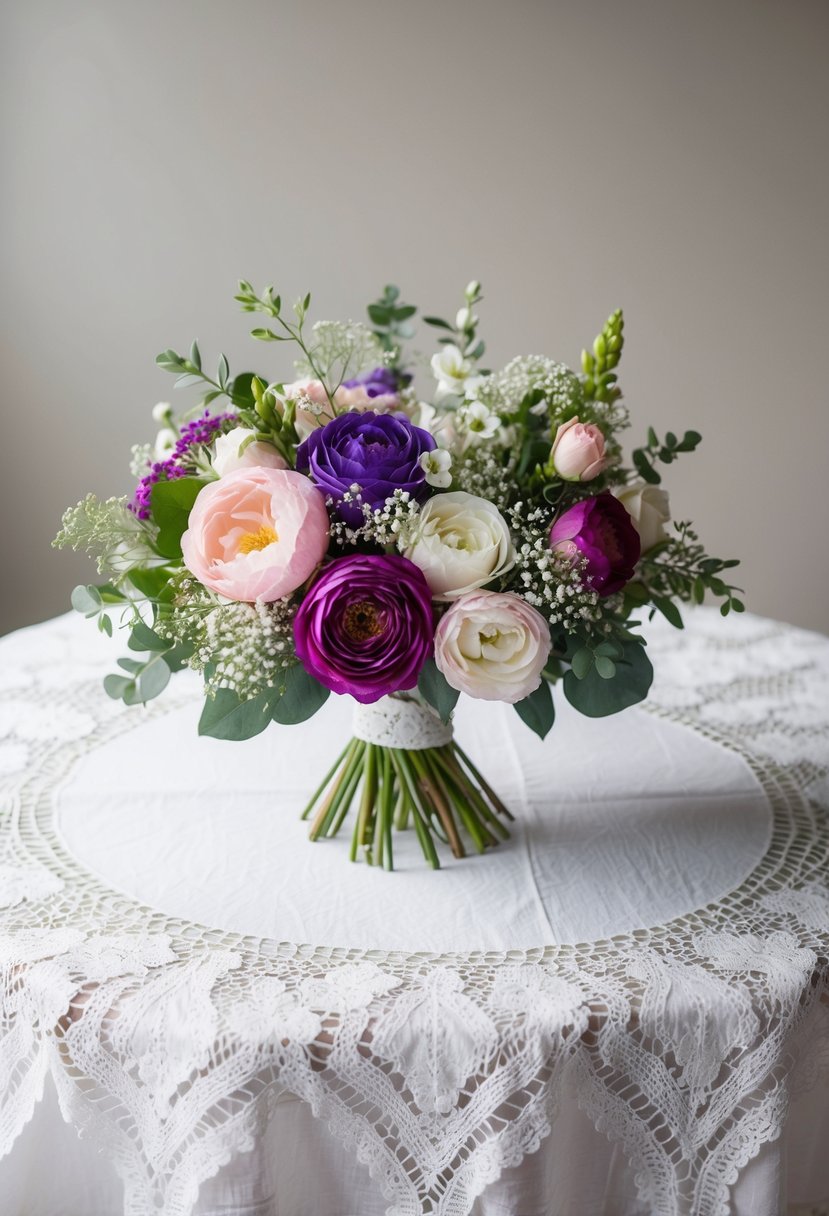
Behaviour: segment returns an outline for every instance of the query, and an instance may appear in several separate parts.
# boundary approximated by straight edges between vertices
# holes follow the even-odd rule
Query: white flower
[[[464,356],[456,344],[448,343],[431,360],[431,366],[438,383],[438,399],[447,396],[464,396],[467,383],[473,373],[474,367],[473,362]]]
[[[425,473],[425,479],[428,484],[436,488],[445,489],[451,485],[452,479],[451,468],[452,458],[450,453],[444,449],[437,448],[432,451],[425,452],[419,457],[419,462]]]
[[[492,438],[501,426],[501,417],[480,401],[471,401],[462,406],[458,412],[458,429],[467,435],[470,440],[484,440]]]
[[[549,627],[543,617],[517,594],[476,590],[455,601],[439,623],[435,637],[435,660],[438,668],[452,687],[474,698],[517,703],[539,687],[551,646]]]
[[[460,331],[465,331],[471,329],[477,324],[479,317],[475,315],[470,307],[466,306],[458,310],[456,317],[456,328]]]
[[[668,493],[659,487],[640,481],[615,491],[616,496],[628,512],[639,535],[643,553],[668,538],[664,525],[671,519]]]
[[[157,461],[162,461],[169,456],[175,447],[178,437],[175,431],[170,428],[163,428],[158,432],[153,449],[153,458]]]
[[[167,422],[172,415],[172,405],[168,402],[159,402],[152,408],[152,416],[154,421],[158,423]]]
[[[434,496],[425,503],[419,515],[417,532],[405,552],[406,556],[423,571],[433,595],[441,599],[454,599],[491,581],[512,568],[515,562],[515,554],[508,526],[498,509],[488,500],[459,491]]]
[[[235,427],[230,431],[218,437],[215,442],[212,462],[213,470],[220,478],[241,468],[255,466],[282,469],[288,468],[283,456],[271,444],[255,439],[255,433],[247,427]]]

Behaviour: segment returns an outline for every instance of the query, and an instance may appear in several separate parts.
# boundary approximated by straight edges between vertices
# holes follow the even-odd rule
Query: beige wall
[[[418,1],[159,0],[6,0],[2,12],[3,169],[2,566],[1,629],[62,611],[72,585],[95,572],[86,561],[48,548],[62,508],[91,488],[104,495],[129,491],[129,443],[150,436],[150,406],[171,393],[171,380],[153,366],[155,352],[198,336],[206,353],[224,347],[238,370],[255,359],[273,376],[287,372],[272,348],[257,347],[231,298],[237,276],[276,283],[289,296],[311,288],[317,316],[354,316],[388,279],[429,311],[448,311],[472,275],[485,283],[484,325],[494,359],[539,350],[573,362],[613,307],[625,306],[629,344],[622,375],[637,429],[697,427],[705,442],[670,481],[677,517],[694,517],[711,550],[743,557],[748,606],[759,612],[829,631],[825,492],[829,436],[827,397],[827,73],[828,5],[801,0],[481,2]]]

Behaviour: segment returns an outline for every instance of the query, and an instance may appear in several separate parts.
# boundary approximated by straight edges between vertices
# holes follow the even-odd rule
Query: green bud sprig
[[[679,454],[694,451],[701,441],[702,437],[700,433],[692,430],[686,431],[681,440],[672,432],[667,432],[664,441],[660,441],[654,429],[650,426],[647,433],[647,445],[632,451],[632,461],[640,477],[649,484],[656,485],[661,482],[661,476],[655,466],[657,462],[671,464]]]
[[[382,296],[376,301],[367,306],[368,315],[372,325],[372,330],[389,356],[389,366],[396,367],[400,361],[402,342],[412,338],[415,331],[409,320],[417,313],[417,306],[400,303],[400,292],[397,286],[391,284],[385,286]]]
[[[721,600],[720,611],[724,617],[732,611],[740,613],[746,608],[737,593],[742,590],[721,577],[724,572],[740,565],[738,559],[722,559],[708,556],[690,522],[674,522],[674,535],[643,554],[638,567],[638,579],[625,588],[625,600],[631,607],[649,603],[678,628],[682,628],[682,620],[674,599],[702,605],[707,593]]]
[[[582,378],[585,401],[599,401],[611,404],[622,395],[617,383],[618,378],[614,369],[619,365],[624,343],[624,322],[622,309],[617,309],[608,319],[601,332],[594,341],[592,351],[582,350]]]
[[[467,286],[464,292],[464,304],[457,312],[454,325],[439,316],[423,316],[424,323],[436,328],[446,331],[437,341],[441,344],[453,344],[457,346],[464,357],[477,362],[483,355],[486,349],[484,341],[477,339],[477,330],[479,318],[474,311],[474,307],[483,300],[480,282],[473,280]]]

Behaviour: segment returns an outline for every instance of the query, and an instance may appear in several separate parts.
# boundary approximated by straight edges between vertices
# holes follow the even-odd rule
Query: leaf
[[[555,716],[555,708],[551,689],[549,683],[543,679],[541,683],[537,689],[522,700],[514,704],[514,708],[524,723],[543,740],[554,724]]]
[[[310,718],[319,710],[329,697],[331,691],[322,685],[299,664],[286,670],[285,688],[283,694],[272,704],[271,715],[273,720],[283,725],[297,724]]]
[[[169,682],[171,672],[166,662],[160,655],[156,655],[148,662],[138,674],[136,678],[138,698],[143,704],[157,697],[166,687]]]
[[[252,382],[256,375],[252,372],[244,372],[236,374],[229,387],[229,396],[236,405],[246,408],[255,409],[256,403],[252,388]]]
[[[647,696],[653,677],[653,669],[641,641],[627,641],[622,644],[623,657],[616,665],[616,671],[613,679],[603,679],[595,667],[580,681],[572,670],[565,673],[563,684],[565,696],[575,709],[589,717],[602,717],[618,712],[641,701]]]
[[[104,688],[108,696],[115,700],[122,699],[127,689],[134,686],[134,681],[128,677],[111,674],[105,677],[103,682]]]
[[[194,646],[190,643],[180,643],[164,653],[164,660],[170,669],[171,673],[175,673],[183,669],[186,664],[186,660],[190,658],[194,650]]]
[[[213,698],[206,698],[198,726],[198,735],[233,741],[244,740],[255,736],[262,732],[271,720],[270,714],[271,702],[268,694],[264,693],[253,699],[242,701],[232,689],[219,689]]]
[[[226,385],[229,375],[229,364],[225,354],[221,352],[218,365],[217,378],[218,382],[224,387]]]
[[[414,305],[402,305],[392,310],[392,316],[394,321],[399,322],[405,321],[415,315],[418,308]]]
[[[108,637],[113,637],[113,628],[111,618],[105,613],[101,613],[98,618],[98,627],[100,632],[105,633]]]
[[[459,691],[451,687],[444,676],[439,670],[433,658],[429,658],[423,666],[418,681],[418,690],[427,702],[436,709],[441,719],[444,723],[448,722],[459,698]]]
[[[585,678],[593,666],[594,658],[593,652],[588,647],[582,647],[573,654],[571,661],[571,665],[573,673],[577,679],[581,680]]]
[[[392,318],[392,314],[389,308],[379,304],[369,304],[367,310],[370,320],[376,325],[383,327],[389,326]]]
[[[434,316],[423,316],[423,322],[431,326],[448,330],[454,333],[454,327],[446,321],[441,318]]]
[[[93,585],[79,585],[74,588],[71,594],[70,601],[73,609],[88,618],[96,616],[101,611],[103,600],[97,587]]]
[[[159,531],[156,546],[161,555],[168,558],[180,558],[182,554],[180,539],[187,526],[190,512],[200,491],[208,483],[201,479],[186,477],[170,481],[160,481],[153,485],[151,492],[151,509],[152,517],[159,527]]]
[[[661,480],[659,473],[652,467],[643,449],[635,449],[632,454],[633,463],[643,480],[650,484],[659,484]]]
[[[283,340],[271,330],[267,328],[258,327],[251,330],[251,336],[262,341],[278,341]]]
[[[190,362],[196,369],[201,370],[201,356],[197,342],[194,340],[191,345],[189,359]]]
[[[616,663],[609,657],[605,655],[597,655],[595,657],[595,669],[600,678],[607,680],[614,678],[616,673]]]
[[[117,660],[118,665],[124,670],[134,675],[141,671],[144,665],[143,661],[129,658],[122,658]]]
[[[128,577],[132,583],[141,594],[150,599],[156,599],[166,587],[172,572],[169,567],[158,566],[156,567],[137,567],[128,571]]]
[[[157,355],[155,361],[158,366],[164,370],[172,372],[179,372],[183,370],[184,366],[184,361],[181,356],[171,349],[167,350]]]
[[[681,614],[676,604],[669,597],[652,596],[651,600],[653,604],[662,615],[677,629],[683,629],[684,625]]]
[[[161,638],[143,621],[139,621],[132,628],[128,643],[130,649],[136,651],[166,651],[170,644]]]

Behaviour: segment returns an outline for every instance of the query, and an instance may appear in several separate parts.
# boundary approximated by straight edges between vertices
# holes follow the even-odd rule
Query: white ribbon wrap
[[[443,723],[437,713],[429,707],[416,702],[386,696],[371,704],[356,703],[353,716],[353,730],[356,737],[366,742],[386,747],[411,750],[419,750],[444,746],[453,740],[453,729],[451,723]]]

